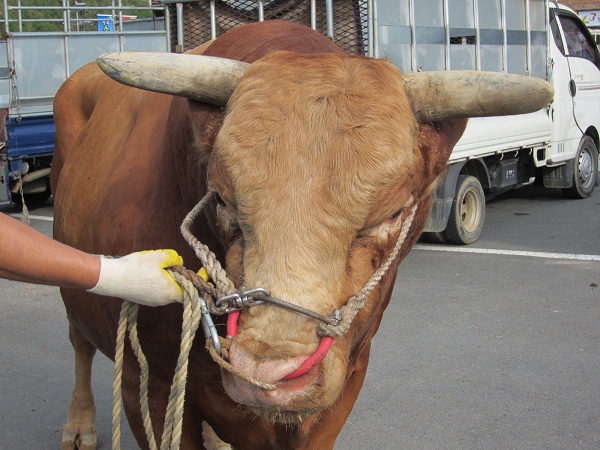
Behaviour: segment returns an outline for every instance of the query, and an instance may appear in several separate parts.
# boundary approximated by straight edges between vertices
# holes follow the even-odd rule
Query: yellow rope
[[[340,310],[342,319],[338,325],[331,325],[323,323],[319,324],[318,334],[324,336],[337,337],[347,333],[355,317],[358,313],[364,307],[369,296],[373,291],[387,271],[389,267],[396,258],[405,241],[419,205],[415,204],[411,209],[409,214],[402,224],[401,231],[396,243],[391,253],[372,275],[363,288],[347,301],[347,303]]]
[[[182,286],[184,293],[184,309],[180,349],[180,352],[174,376],[165,418],[165,423],[161,445],[161,450],[179,449],[182,431],[185,392],[187,377],[188,359],[192,344],[201,319],[200,299],[192,283],[187,279],[175,272],[171,272],[177,282]]]
[[[170,273],[182,287],[184,292],[184,308],[180,352],[174,376],[168,403],[160,450],[172,450],[179,449],[182,431],[183,414],[189,352],[200,322],[201,314],[199,297],[192,283],[174,271]],[[130,302],[125,301],[122,307],[119,322],[115,355],[115,370],[113,388],[113,450],[119,450],[121,433],[120,424],[121,413],[123,360],[126,330],[129,329],[129,338],[132,348],[140,366],[140,403],[145,433],[151,450],[157,450],[149,409],[148,396],[149,370],[147,361],[142,351],[137,332],[137,321],[138,305]]]
[[[125,334],[127,327],[127,317],[128,313],[127,306],[130,302],[124,302],[122,306],[119,321],[115,353],[115,361],[113,387],[113,400],[112,423],[112,450],[120,450],[121,429],[120,426],[121,415],[122,381],[122,373],[124,349],[124,344]]]
[[[126,329],[129,330],[129,336],[132,348],[140,366],[140,403],[145,433],[151,450],[157,450],[156,442],[154,437],[151,419],[149,410],[148,395],[149,369],[146,358],[142,351],[137,332],[137,316],[139,306],[134,303],[125,301],[122,305],[118,329],[116,350],[115,357],[115,375],[113,385],[113,450],[120,450],[120,425],[122,390],[122,374],[125,334]]]
[[[206,347],[214,361],[226,370],[240,378],[264,390],[269,391],[275,390],[278,387],[274,384],[263,382],[246,375],[238,369],[237,369],[217,353],[212,341],[209,338],[206,343]],[[221,349],[226,349],[230,341],[220,337]]]

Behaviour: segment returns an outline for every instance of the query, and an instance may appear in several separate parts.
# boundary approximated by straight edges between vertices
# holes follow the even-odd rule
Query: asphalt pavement
[[[486,224],[481,240],[467,248],[419,244],[401,265],[393,298],[373,343],[372,358],[364,388],[336,444],[336,449],[600,449],[600,230],[600,190],[587,200],[567,200],[559,192],[530,187],[502,195],[488,205]],[[68,339],[66,318],[57,288],[0,280],[0,450],[58,449],[73,381],[73,355]],[[93,388],[96,400],[100,449],[110,449],[112,363],[100,353],[95,360]],[[31,211],[33,226],[47,233],[51,231],[52,202]],[[122,449],[138,448],[125,425]],[[16,213],[18,209],[0,205],[0,212]]]

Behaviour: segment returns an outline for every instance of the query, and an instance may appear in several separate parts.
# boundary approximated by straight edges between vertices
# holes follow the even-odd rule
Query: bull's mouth
[[[256,415],[271,422],[286,424],[300,424],[305,417],[312,415],[326,407],[323,402],[325,387],[325,377],[323,365],[317,365],[299,377],[287,380],[281,374],[277,375],[278,380],[267,379],[260,380],[276,385],[276,390],[266,390],[225,370],[222,371],[224,388],[228,395],[236,402],[244,405]],[[260,370],[254,371],[260,373]]]

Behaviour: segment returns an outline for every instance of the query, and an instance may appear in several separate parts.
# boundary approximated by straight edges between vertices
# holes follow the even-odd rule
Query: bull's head
[[[418,212],[400,255],[381,279],[345,335],[336,338],[325,360],[298,378],[283,380],[314,352],[320,341],[316,321],[275,306],[262,305],[243,312],[230,352],[231,364],[256,379],[278,385],[275,391],[263,391],[228,373],[224,374],[225,389],[234,400],[250,406],[258,413],[279,420],[294,420],[345,400],[339,396],[343,386],[351,379],[355,390],[360,388],[365,372],[370,337],[375,333],[392,291],[397,265],[418,237],[428,213],[430,193],[469,117],[524,113],[539,110],[551,101],[552,89],[546,82],[528,77],[476,72],[449,72],[404,74],[387,61],[333,54],[310,55],[277,51],[251,64],[202,56],[166,54],[121,54],[102,57],[99,65],[113,78],[128,85],[225,106],[227,111],[210,158],[209,183],[218,193],[218,220],[227,237],[226,270],[239,286],[267,288],[272,295],[327,316],[344,305],[366,282],[390,253],[413,206]]]

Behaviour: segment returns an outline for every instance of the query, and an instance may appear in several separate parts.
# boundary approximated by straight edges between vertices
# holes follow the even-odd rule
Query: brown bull
[[[278,387],[273,391],[264,391],[217,367],[198,338],[191,352],[183,428],[182,449],[202,448],[201,423],[207,421],[222,439],[240,449],[298,448],[331,448],[361,389],[366,372],[371,342],[391,295],[397,267],[418,237],[428,215],[430,193],[470,115],[489,115],[538,110],[552,98],[549,86],[527,78],[508,89],[502,78],[480,83],[479,74],[441,79],[434,74],[405,77],[387,61],[345,56],[331,41],[307,28],[284,22],[267,22],[237,28],[212,43],[204,53],[253,64],[231,67],[227,61],[192,55],[161,55],[169,74],[147,54],[104,57],[103,68],[119,81],[160,93],[124,86],[106,76],[96,65],[87,65],[72,76],[59,91],[54,105],[57,132],[53,179],[55,199],[55,238],[91,253],[119,255],[150,248],[173,248],[183,255],[186,267],[197,270],[201,264],[178,230],[184,217],[210,188],[219,193],[194,224],[192,232],[218,256],[237,286],[266,288],[276,297],[328,316],[362,288],[390,253],[413,206],[418,208],[407,238],[397,256],[344,335],[336,338],[324,360],[299,378],[283,380],[314,352],[320,341],[317,321],[265,303],[242,312],[229,361],[242,372]],[[94,407],[90,384],[92,358],[97,348],[113,359],[120,300],[102,300],[85,292],[64,289],[63,293],[76,357],[76,380],[62,446],[71,449],[79,437],[81,448],[95,448]],[[160,437],[179,345],[182,305],[140,309],[139,335],[150,366],[150,398],[155,434]],[[129,348],[125,352],[123,389],[124,405],[132,431],[142,448],[147,446],[140,415],[138,364]],[[214,75],[224,62],[226,74]]]

